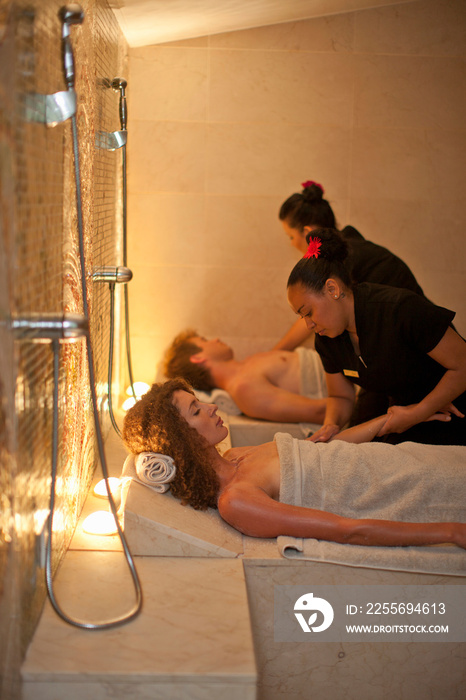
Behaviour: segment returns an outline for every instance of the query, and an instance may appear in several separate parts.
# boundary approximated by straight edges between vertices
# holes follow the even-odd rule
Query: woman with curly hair
[[[216,447],[229,434],[214,404],[201,403],[184,380],[173,379],[161,384],[154,384],[148,393],[129,410],[124,423],[123,436],[126,446],[135,454],[145,451],[165,452],[175,461],[176,475],[171,484],[173,495],[197,509],[217,506],[222,518],[244,534],[259,537],[275,537],[281,535],[308,537],[350,544],[394,546],[454,543],[466,549],[466,524],[457,521],[465,520],[466,476],[463,447],[433,448],[409,443],[402,446],[394,446],[377,443],[355,444],[373,438],[385,424],[386,415],[343,432],[330,444],[297,440],[288,435],[278,434],[274,442],[254,447],[232,448],[221,457]],[[309,476],[312,486],[301,491],[293,476],[296,470],[299,483]],[[425,513],[440,522],[424,522]],[[438,463],[448,464],[448,468],[439,472]],[[400,460],[403,465],[402,475],[398,466]],[[321,506],[329,503],[328,511]]]

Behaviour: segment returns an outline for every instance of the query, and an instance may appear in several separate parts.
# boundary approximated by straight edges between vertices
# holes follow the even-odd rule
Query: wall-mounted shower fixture
[[[120,92],[119,110],[121,130],[112,132],[97,132],[96,137],[96,148],[107,150],[117,150],[126,145],[127,139],[126,123],[127,119],[127,108],[125,90],[128,82],[122,78],[114,78],[110,85],[115,90]]]
[[[82,8],[79,4],[73,3],[64,6],[59,10],[58,15],[62,23],[62,52],[65,80],[67,84],[68,90],[74,89],[75,83],[75,68],[73,52],[70,36],[70,27],[73,25],[79,25],[83,23],[84,19],[84,12]]]
[[[11,327],[14,333],[15,339],[42,343],[54,340],[71,341],[81,338],[87,335],[89,326],[87,318],[81,314],[60,313],[50,314],[42,314],[36,313],[25,316],[16,316],[11,319]]]
[[[114,344],[115,326],[115,284],[120,283],[128,283],[132,278],[132,272],[129,268],[121,266],[108,266],[95,269],[92,278],[93,282],[103,282],[109,284],[110,300],[110,333],[108,371],[108,402],[109,414],[112,425],[119,437],[122,437],[121,432],[118,426],[114,415],[112,395],[112,385]]]
[[[46,556],[46,585],[51,604],[59,616],[66,622],[79,628],[96,630],[112,628],[134,619],[139,613],[142,607],[142,591],[135,565],[118,518],[118,514],[111,492],[103,439],[98,413],[93,355],[89,329],[89,309],[87,297],[86,268],[84,248],[84,233],[76,109],[74,109],[71,120],[74,162],[77,222],[78,226],[80,271],[83,312],[83,316],[48,314],[42,318],[35,314],[24,317],[17,317],[11,321],[11,327],[18,340],[30,340],[34,342],[51,341],[54,355],[53,429],[52,444],[52,479],[50,499],[49,533]],[[86,347],[90,389],[96,438],[102,471],[108,494],[109,505],[128,566],[134,586],[136,601],[132,609],[127,614],[105,622],[92,623],[76,620],[67,615],[60,607],[54,596],[51,557],[52,537],[56,478],[58,458],[58,399],[60,342],[64,340],[75,340],[83,336]],[[62,24],[62,45],[64,73],[68,93],[72,95],[76,104],[75,85],[75,67],[70,35],[70,26],[83,23],[84,13],[80,5],[71,3],[61,8],[58,14]],[[114,277],[122,276],[120,272],[114,272],[119,268],[113,268]],[[128,277],[128,272],[123,273],[123,277]]]
[[[24,117],[26,121],[44,123],[49,126],[53,127],[73,116],[76,112],[76,95],[74,91],[61,91],[53,94],[45,95],[36,93],[24,95]]]
[[[96,140],[95,142],[96,148],[103,150],[109,150],[113,151],[121,148],[126,145],[127,135],[126,131],[104,132],[100,131],[96,133]]]
[[[122,227],[123,239],[122,243],[123,255],[123,265],[127,266],[127,178],[126,155],[126,143],[122,150]],[[125,335],[125,340],[128,374],[131,388],[134,400],[137,401],[137,397],[134,388],[134,382],[131,357],[130,332],[129,307],[129,296],[128,287],[125,287],[124,292]],[[120,128],[127,134],[127,104],[126,95],[127,81],[123,78],[119,77],[115,77],[111,83],[112,88],[120,94],[119,105]]]
[[[121,266],[103,266],[105,267],[96,268],[92,275],[92,280],[95,282],[118,283],[127,283],[132,279],[133,273],[129,268]]]
[[[111,86],[114,90],[120,93],[119,112],[121,129],[126,131],[127,117],[127,108],[126,93],[127,81],[123,78],[117,77],[112,80]]]
[[[84,12],[78,4],[70,4],[60,9],[59,16],[62,21],[62,42],[65,76],[68,90],[46,95],[34,93],[24,95],[24,117],[26,121],[43,123],[51,127],[67,120],[76,114],[76,95],[74,89],[74,63],[72,47],[69,37],[70,27],[74,24],[82,24],[84,17]]]

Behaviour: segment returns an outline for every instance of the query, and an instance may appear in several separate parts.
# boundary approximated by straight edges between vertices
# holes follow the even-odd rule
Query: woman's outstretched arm
[[[452,328],[448,328],[442,339],[428,355],[447,370],[433,390],[418,403],[410,406],[393,406],[388,410],[389,418],[381,432],[381,436],[393,432],[402,433],[412,426],[429,419],[426,417],[433,413],[445,411],[445,421],[452,414],[458,417],[464,418],[463,414],[454,406],[454,400],[466,390],[466,343]]]
[[[340,440],[353,443],[358,443],[369,442],[378,436],[382,436],[388,432],[385,427],[391,415],[390,412],[388,413],[342,431],[334,436],[331,440]],[[437,413],[428,417],[424,422],[436,420],[446,422],[450,421],[450,415],[443,413]],[[410,407],[404,407],[408,410]]]
[[[318,430],[308,439],[313,442],[328,442],[335,436],[348,421],[352,412],[355,400],[355,392],[354,385],[341,373],[330,374],[325,373],[328,397],[327,400],[327,407],[322,427]]]
[[[334,436],[331,440],[339,440],[347,442],[356,443],[370,442],[377,436],[378,436],[388,418],[387,414],[378,417],[344,430]]]
[[[417,523],[370,519],[357,519],[345,518],[332,513],[280,503],[272,499],[261,489],[245,482],[226,489],[221,495],[218,502],[219,512],[223,519],[245,535],[268,538],[284,535],[306,538],[313,538],[347,544],[355,544],[369,546],[413,546],[433,544],[454,543],[466,549],[466,523]]]

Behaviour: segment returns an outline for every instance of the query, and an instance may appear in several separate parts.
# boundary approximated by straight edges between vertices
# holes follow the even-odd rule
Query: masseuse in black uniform
[[[355,397],[354,384],[358,385],[369,391],[385,393],[390,397],[389,419],[379,435],[392,444],[408,440],[433,444],[466,444],[466,343],[451,326],[455,313],[433,304],[424,297],[408,290],[365,282],[353,284],[347,265],[349,246],[335,229],[314,229],[311,235],[307,253],[292,270],[288,282],[288,298],[291,306],[305,321],[309,329],[315,333],[315,346],[321,357],[326,374],[329,399],[324,425],[311,439],[315,441],[327,441],[345,425],[351,415]],[[442,412],[445,420],[424,422],[431,414]]]
[[[423,291],[410,269],[402,260],[386,248],[367,240],[353,226],[346,226],[339,232],[349,245],[348,265],[353,282],[371,282],[408,289],[422,295]],[[315,228],[337,228],[334,213],[328,201],[323,197],[324,191],[322,185],[313,181],[302,182],[303,191],[290,196],[281,206],[279,216],[282,226],[292,245],[303,254],[307,251],[309,236]],[[388,407],[388,397],[379,393],[360,390],[357,399],[350,422],[351,426],[362,423],[386,412]],[[275,345],[273,349],[292,350],[313,335],[300,318]]]
[[[349,245],[348,265],[353,282],[371,282],[409,289],[422,295],[423,291],[407,264],[387,249],[366,239],[353,226],[346,226],[339,232]],[[324,191],[322,185],[313,181],[307,181],[302,184],[303,189],[301,193],[296,193],[287,198],[280,207],[279,216],[282,226],[292,245],[304,255],[307,251],[309,235],[315,228],[337,228],[335,215],[328,201],[323,197]],[[293,350],[313,334],[300,319],[292,327],[275,345],[273,349]]]

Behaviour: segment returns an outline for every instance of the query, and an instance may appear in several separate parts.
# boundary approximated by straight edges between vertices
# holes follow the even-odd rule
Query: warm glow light
[[[88,534],[95,535],[114,535],[118,532],[115,519],[112,513],[105,511],[98,511],[89,515],[83,522],[83,531]]]
[[[138,399],[150,389],[150,385],[141,381],[137,381],[133,383],[133,384],[135,394]],[[133,392],[130,384],[125,393],[129,396],[133,396]]]
[[[107,490],[106,486],[105,479],[103,479],[98,482],[94,488],[93,492],[95,496],[103,498],[108,498]],[[113,495],[119,491],[120,485],[120,479],[113,477],[109,477],[108,480],[111,493]]]
[[[137,381],[132,384],[134,391],[134,396],[131,385],[126,389],[126,394],[130,397],[124,401],[121,408],[125,411],[129,410],[136,402],[134,397],[135,394],[137,401],[150,389],[150,385],[144,382]]]

